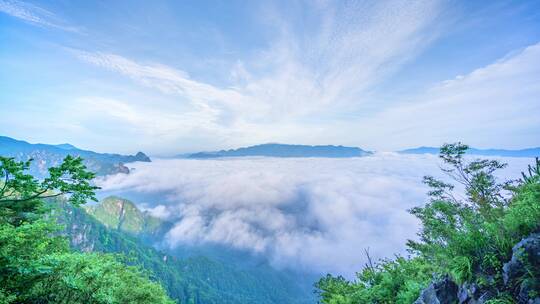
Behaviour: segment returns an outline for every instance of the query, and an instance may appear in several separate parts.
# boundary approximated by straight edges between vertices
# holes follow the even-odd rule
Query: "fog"
[[[425,202],[427,189],[421,182],[423,175],[445,176],[439,170],[441,163],[436,155],[405,155],[393,153],[378,153],[372,156],[343,159],[317,158],[250,158],[203,160],[177,159],[157,159],[150,163],[137,163],[129,164],[134,170],[129,174],[120,174],[100,179],[99,184],[105,193],[126,193],[138,198],[135,203],[155,216],[175,223],[160,242],[173,250],[183,245],[212,244],[228,246],[266,257],[274,266],[321,273],[330,272],[350,276],[365,264],[364,248],[375,258],[391,257],[397,253],[405,254],[405,240],[415,238],[419,222],[406,211]],[[510,165],[499,174],[508,178],[516,178],[532,159],[500,158]]]

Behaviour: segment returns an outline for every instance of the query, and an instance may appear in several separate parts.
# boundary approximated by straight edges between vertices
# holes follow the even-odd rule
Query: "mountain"
[[[62,149],[67,150],[77,150],[78,148],[70,144],[66,143],[62,144],[54,145],[55,146]]]
[[[520,157],[540,157],[540,147],[532,148],[517,150],[493,149],[482,149],[470,148],[467,150],[467,154],[475,155],[490,156]],[[440,149],[433,147],[420,147],[416,148],[398,151],[399,153],[412,154],[439,154]]]
[[[20,161],[24,161],[30,159],[34,159],[30,168],[30,173],[35,176],[39,177],[43,177],[47,175],[47,169],[51,166],[59,165],[67,155],[80,156],[84,159],[84,163],[89,169],[99,175],[104,175],[118,173],[129,173],[129,168],[123,164],[136,161],[151,162],[150,158],[140,151],[135,155],[126,155],[103,153],[99,153],[80,149],[72,145],[68,144],[53,145],[45,144],[34,144],[4,136],[0,136],[0,156],[13,157]]]
[[[88,206],[83,206],[86,212],[94,217],[108,228],[113,229],[135,235],[152,235],[158,233],[164,224],[160,219],[152,216],[146,212],[141,211],[129,200],[114,196],[109,196],[96,205]]]
[[[260,156],[273,157],[319,157],[340,158],[365,156],[372,153],[356,147],[350,147],[327,145],[309,146],[311,145],[294,145],[270,143],[235,149],[210,152],[201,152],[185,155],[179,155],[179,157],[200,159],[209,158],[232,157]]]
[[[83,252],[91,252],[120,253],[127,256],[127,262],[140,265],[151,274],[152,278],[162,284],[171,298],[175,299],[181,303],[204,304],[233,304],[250,303],[273,304],[281,303],[300,304],[316,303],[315,298],[312,292],[311,284],[306,283],[306,279],[294,274],[283,271],[278,271],[267,264],[261,264],[254,267],[237,267],[233,264],[197,255],[186,258],[180,258],[155,249],[147,245],[134,235],[125,233],[116,229],[111,229],[79,207],[75,207],[67,203],[62,199],[57,199],[52,202],[54,209],[54,213],[60,222],[65,228],[63,233],[67,236],[72,247]],[[125,215],[133,215],[137,212],[130,212]]]

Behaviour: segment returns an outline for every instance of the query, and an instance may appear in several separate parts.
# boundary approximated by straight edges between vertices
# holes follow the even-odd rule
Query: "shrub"
[[[414,208],[409,211],[421,221],[421,228],[418,241],[408,241],[407,245],[413,257],[409,259],[398,257],[394,260],[381,261],[374,266],[368,264],[358,275],[356,281],[350,282],[340,277],[335,278],[330,275],[316,284],[321,296],[322,303],[412,303],[432,278],[450,275],[457,283],[476,282],[481,286],[495,288],[502,292],[499,297],[488,302],[492,304],[514,303],[502,283],[502,265],[512,257],[512,247],[523,238],[540,229],[540,161],[536,158],[536,163],[528,168],[528,172],[523,174],[521,180],[499,183],[494,175],[495,171],[505,167],[505,164],[493,160],[479,159],[468,161],[464,158],[467,146],[459,143],[443,145],[440,156],[446,166],[441,169],[454,181],[465,188],[465,198],[459,200],[454,192],[455,185],[428,176],[424,178],[424,183],[430,187],[429,200],[424,206]],[[535,285],[540,279],[540,271],[529,269],[521,280],[531,283],[533,293],[540,291],[540,286]]]

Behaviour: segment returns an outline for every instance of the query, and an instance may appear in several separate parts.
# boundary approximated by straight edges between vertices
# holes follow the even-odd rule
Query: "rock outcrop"
[[[513,247],[512,252],[513,252],[511,260],[503,265],[503,278],[505,286],[510,290],[519,304],[527,304],[531,303],[540,304],[540,233],[535,233],[521,241]]]
[[[482,288],[475,283],[464,283],[459,287],[458,296],[458,304],[482,304],[493,298],[497,294],[495,290],[491,289]]]
[[[501,293],[511,294],[516,303],[521,304],[540,304],[540,233],[535,233],[523,239],[513,247],[511,260],[503,265],[503,277],[504,285],[498,290],[493,287],[481,287],[475,283],[468,282],[459,286],[448,277],[435,281],[422,291],[415,304],[483,304],[494,298]]]
[[[458,285],[453,282],[448,276],[442,279],[432,283],[426,288],[422,292],[419,298],[415,302],[414,304],[452,304],[457,303],[458,297]]]

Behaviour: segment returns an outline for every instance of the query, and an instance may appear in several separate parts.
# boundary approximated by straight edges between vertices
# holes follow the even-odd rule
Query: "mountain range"
[[[68,155],[81,156],[85,161],[87,167],[98,175],[104,175],[118,173],[129,173],[129,168],[124,164],[137,161],[150,162],[150,158],[141,151],[133,155],[125,155],[109,153],[101,153],[80,149],[68,143],[54,145],[48,144],[34,144],[4,136],[0,136],[0,155],[15,158],[20,161],[34,159],[29,172],[40,177],[46,176],[48,167],[60,164],[63,158]],[[308,157],[343,158],[367,156],[374,153],[357,147],[350,147],[338,145],[302,145],[269,143],[233,149],[176,155],[177,158],[203,159],[234,157]],[[540,157],[540,147],[516,150],[496,149],[484,149],[470,148],[466,154],[489,156],[524,157]],[[404,154],[439,154],[439,148],[422,146],[414,148],[397,151]]]
[[[531,148],[516,150],[494,149],[484,149],[470,148],[467,150],[467,154],[475,155],[488,156],[518,157],[540,157],[540,147],[535,148]],[[410,154],[439,154],[440,149],[435,147],[426,147],[422,146],[422,147],[415,148],[398,151],[399,153]]]
[[[104,175],[118,173],[129,173],[129,168],[125,166],[126,163],[138,161],[147,162],[151,162],[150,158],[140,151],[134,155],[125,155],[106,153],[99,153],[80,149],[70,144],[61,144],[57,145],[43,144],[34,144],[4,136],[0,136],[0,156],[13,157],[19,161],[25,161],[29,159],[33,159],[30,169],[31,174],[38,177],[44,177],[48,173],[47,169],[52,166],[59,165],[67,155],[78,156],[82,157],[86,166],[98,175]]]
[[[338,158],[357,157],[369,155],[373,152],[363,150],[357,147],[351,147],[328,145],[317,145],[313,146],[309,145],[294,145],[286,144],[268,143],[235,149],[215,151],[211,152],[201,152],[177,156],[184,158],[204,159],[211,158],[234,157],[264,156],[267,157],[319,157]]]

